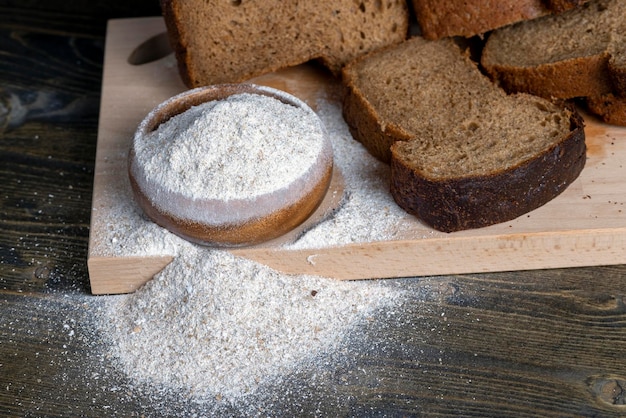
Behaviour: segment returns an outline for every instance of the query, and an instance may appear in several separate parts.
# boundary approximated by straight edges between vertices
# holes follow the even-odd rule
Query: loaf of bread
[[[498,29],[490,35],[483,50],[481,64],[494,80],[509,92],[526,92],[548,98],[552,97],[566,99],[581,97],[588,98],[590,110],[599,114],[606,122],[626,124],[624,112],[626,105],[626,0],[597,0],[559,15],[548,16]]]
[[[343,107],[343,113],[353,136],[378,158],[391,163],[391,194],[401,207],[435,229],[448,232],[481,227],[510,220],[544,204],[562,192],[580,173],[585,163],[585,141],[582,119],[575,110],[560,106],[540,97],[524,94],[508,95],[488,79],[451,39],[431,41],[416,37],[399,45],[386,48],[356,59],[344,68],[342,80],[346,88]]]
[[[240,82],[256,76],[317,58],[334,73],[338,74],[345,63],[359,55],[384,46],[400,42],[407,37],[409,22],[408,6],[405,0],[360,0],[339,0],[325,2],[285,0],[160,0],[169,37],[176,55],[181,76],[188,87],[222,83]]]
[[[458,36],[469,37],[483,34],[494,29],[517,22],[532,19],[553,13],[559,13],[584,3],[589,0],[451,0],[447,1],[435,0],[411,0],[416,13],[416,17],[424,37],[428,39],[438,39],[443,37]]]

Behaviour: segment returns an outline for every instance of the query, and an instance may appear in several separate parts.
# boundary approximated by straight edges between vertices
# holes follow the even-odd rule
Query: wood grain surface
[[[78,9],[80,14],[48,10],[54,2],[28,2],[29,9],[0,1],[0,101],[6,110],[7,96],[30,112],[9,112],[9,124],[0,124],[0,416],[49,417],[166,416],[242,416],[237,407],[218,400],[201,404],[190,402],[184,394],[156,392],[130,381],[98,355],[101,339],[92,323],[103,296],[92,296],[87,273],[88,241],[104,43],[103,2],[92,15],[86,1]],[[624,417],[626,413],[626,265],[394,279],[412,295],[393,315],[383,314],[364,325],[352,342],[330,358],[326,369],[317,375],[302,373],[288,377],[272,388],[264,402],[252,406],[262,416],[313,416],[584,417]],[[138,6],[124,8],[115,2],[106,3],[134,14]]]

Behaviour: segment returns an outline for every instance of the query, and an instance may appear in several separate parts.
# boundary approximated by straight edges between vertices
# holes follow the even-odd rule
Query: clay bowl
[[[193,89],[172,97],[154,108],[138,126],[129,153],[129,178],[136,201],[147,216],[153,221],[174,233],[192,242],[205,245],[231,247],[257,244],[281,236],[304,222],[316,209],[325,196],[331,180],[333,168],[332,147],[321,122],[313,110],[301,100],[280,90],[251,84],[224,84]],[[210,101],[223,100],[233,94],[248,93],[268,96],[304,110],[308,117],[312,118],[323,134],[322,150],[307,170],[294,181],[276,190],[250,198],[245,197],[225,200],[218,198],[194,199],[186,194],[169,190],[152,177],[137,157],[136,150],[138,141],[143,141],[149,133],[157,129],[159,125],[194,106]]]

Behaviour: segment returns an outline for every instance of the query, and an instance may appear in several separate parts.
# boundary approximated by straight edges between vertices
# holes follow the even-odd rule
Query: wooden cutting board
[[[415,219],[400,239],[309,249],[288,249],[279,241],[256,247],[231,250],[234,254],[251,259],[287,273],[313,274],[338,279],[383,278],[617,264],[626,263],[626,128],[608,126],[585,114],[588,159],[582,174],[562,195],[540,208],[513,221],[485,228],[447,234],[432,230]],[[130,248],[121,255],[112,248],[116,242],[107,223],[123,195],[118,192],[126,174],[126,157],[131,138],[138,124],[155,105],[186,89],[178,75],[174,57],[167,52],[164,22],[161,17],[112,20],[108,24],[94,183],[88,265],[93,294],[131,293],[174,259],[171,252],[134,254]],[[315,99],[321,95],[338,101],[336,82],[315,66],[304,65],[255,79],[255,83],[273,86],[300,97],[315,108]],[[318,222],[328,216],[341,195],[342,179],[338,174],[334,179],[333,191],[311,222]]]

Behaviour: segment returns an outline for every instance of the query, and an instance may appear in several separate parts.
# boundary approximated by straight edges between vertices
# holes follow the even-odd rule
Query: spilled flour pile
[[[199,249],[190,246],[170,265],[145,286],[133,294],[113,298],[108,306],[110,323],[104,325],[104,334],[111,338],[111,352],[132,380],[180,389],[194,398],[216,397],[231,401],[254,391],[258,385],[273,377],[288,374],[317,355],[336,347],[355,324],[381,306],[390,306],[399,301],[397,291],[376,281],[344,282],[307,276],[287,276],[251,261],[237,258],[226,251]]]

